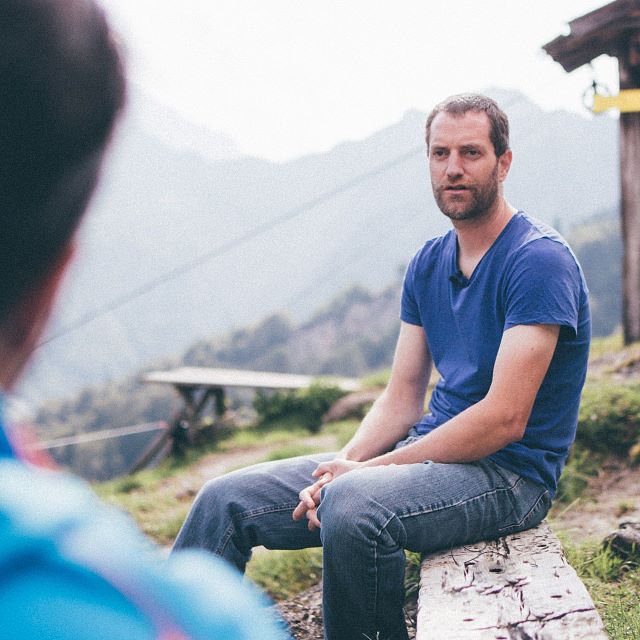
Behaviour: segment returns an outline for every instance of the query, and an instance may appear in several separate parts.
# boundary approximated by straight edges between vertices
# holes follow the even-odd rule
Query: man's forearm
[[[411,445],[366,459],[367,466],[416,463],[428,460],[435,462],[460,463],[475,461],[487,456],[501,449],[511,442],[521,439],[525,426],[520,419],[495,409],[487,402],[483,400],[442,425]]]
[[[340,453],[340,457],[350,460],[361,461],[368,460],[389,451],[397,442],[405,437],[408,431],[422,416],[422,407],[408,407],[406,403],[392,402],[383,394],[374,404],[363,420],[357,431]]]

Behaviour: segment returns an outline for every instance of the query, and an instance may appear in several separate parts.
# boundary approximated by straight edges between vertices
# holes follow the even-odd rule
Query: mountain
[[[154,100],[134,85],[129,88],[127,104],[127,118],[124,126],[130,126],[130,121],[149,135],[158,139],[178,152],[196,153],[209,161],[227,160],[240,155],[234,140],[230,136],[223,133],[213,132],[202,126],[197,125],[183,118],[180,114],[170,107]]]
[[[199,338],[220,334],[284,309],[295,322],[303,322],[313,309],[354,283],[377,291],[393,280],[425,239],[449,227],[433,202],[428,181],[423,140],[425,114],[410,110],[402,120],[363,140],[343,142],[327,153],[311,155],[281,164],[249,157],[229,157],[234,148],[221,146],[219,158],[177,147],[150,125],[143,126],[144,114],[141,110],[121,123],[99,188],[80,236],[80,253],[66,286],[48,339],[20,391],[34,403],[135,371],[146,362],[179,352]],[[510,113],[515,160],[506,188],[510,202],[564,229],[617,202],[616,122],[608,118],[592,119],[562,112],[545,112],[515,92],[493,91]]]

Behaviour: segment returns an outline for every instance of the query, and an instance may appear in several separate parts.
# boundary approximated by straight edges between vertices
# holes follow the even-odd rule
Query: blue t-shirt
[[[2,640],[75,640],[85,639],[120,640],[283,640],[289,637],[276,623],[260,598],[229,565],[205,552],[187,551],[174,554],[166,561],[121,512],[103,506],[84,483],[60,473],[35,469],[15,458],[4,430],[0,424],[0,628]]]
[[[590,318],[587,287],[579,264],[563,238],[547,225],[518,211],[510,220],[467,280],[458,268],[456,231],[427,242],[410,263],[405,277],[400,318],[405,322],[423,327],[434,364],[441,376],[432,394],[428,412],[414,428],[420,434],[426,434],[485,397],[491,384],[494,364],[504,330],[517,325],[549,324],[560,325],[559,341],[536,398],[523,438],[490,455],[489,459],[510,470],[546,486],[553,496],[576,431],[580,396],[586,374],[590,336]]]

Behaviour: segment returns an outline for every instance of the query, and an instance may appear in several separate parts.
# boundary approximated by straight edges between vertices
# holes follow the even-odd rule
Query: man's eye
[[[479,151],[475,149],[469,149],[465,151],[468,156],[474,157],[479,155]]]
[[[446,154],[445,150],[441,149],[435,149],[432,154],[433,156],[438,157],[444,157]]]

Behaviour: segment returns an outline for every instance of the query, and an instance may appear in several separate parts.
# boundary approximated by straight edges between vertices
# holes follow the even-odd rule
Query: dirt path
[[[575,542],[590,541],[599,542],[608,534],[617,529],[621,521],[629,519],[640,520],[640,465],[631,468],[618,462],[608,462],[603,467],[601,473],[590,481],[588,487],[578,499],[568,506],[554,508],[550,520],[555,531],[565,533]]]
[[[283,444],[272,444],[227,452],[213,453],[204,456],[187,470],[163,481],[163,486],[174,492],[175,497],[181,500],[193,497],[206,481],[242,467],[264,461],[270,453],[281,448]],[[296,445],[317,447],[318,450],[329,451],[337,449],[336,436],[329,434],[323,434],[297,440]]]

